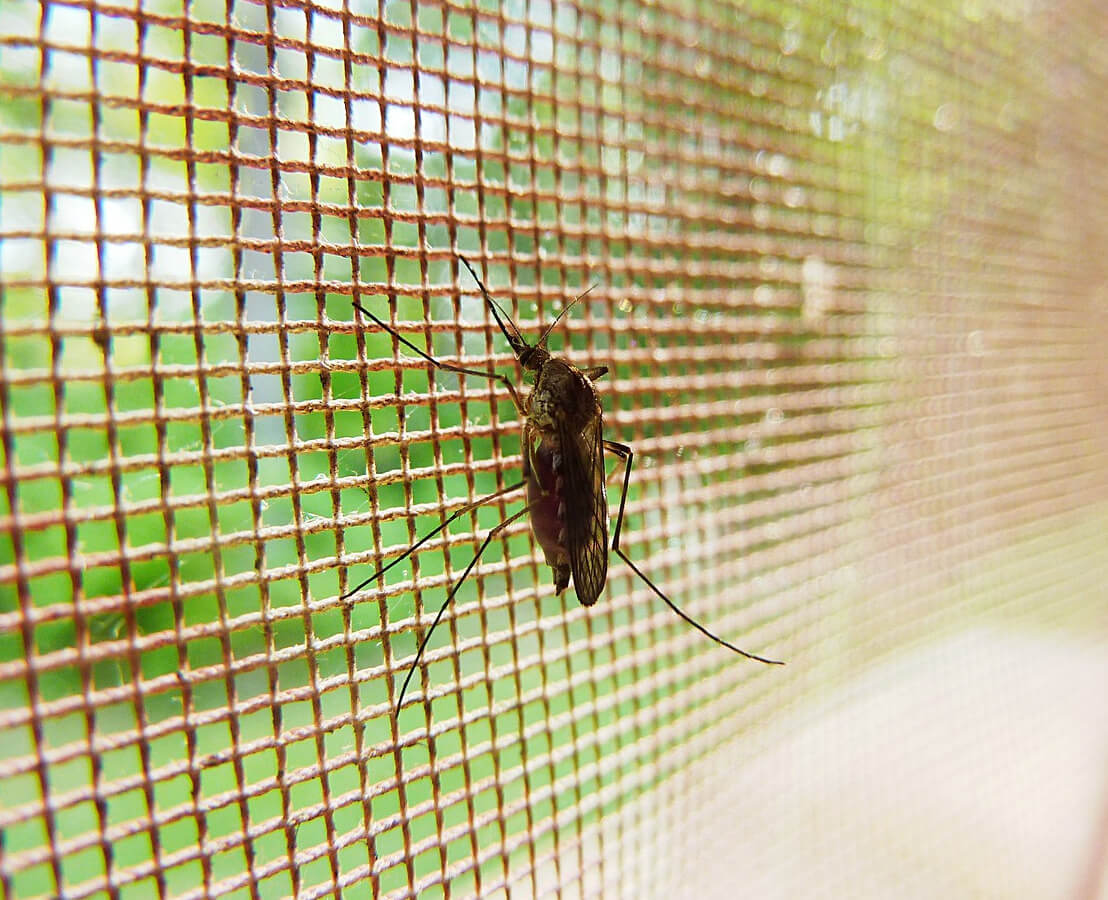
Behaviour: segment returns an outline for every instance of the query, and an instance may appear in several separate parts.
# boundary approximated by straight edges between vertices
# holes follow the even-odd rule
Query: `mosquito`
[[[421,641],[401,688],[396,710],[399,715],[407,689],[433,633],[460,588],[492,540],[516,520],[529,513],[532,532],[552,570],[556,590],[560,595],[572,582],[581,605],[594,606],[606,583],[608,563],[608,506],[604,457],[605,449],[622,460],[624,468],[621,493],[611,549],[678,617],[718,644],[750,660],[778,666],[785,663],[750,653],[717,636],[682,610],[645,575],[619,546],[634,455],[631,446],[603,438],[603,410],[594,383],[609,372],[605,365],[580,369],[565,358],[552,355],[545,347],[551,332],[587,291],[565,306],[545,329],[535,344],[528,343],[508,313],[495,301],[468,260],[458,256],[480,288],[484,301],[523,369],[533,376],[533,388],[523,399],[507,374],[453,365],[434,358],[357,302],[352,306],[438,370],[490,379],[506,386],[522,423],[522,480],[461,507],[403,553],[339,598],[345,601],[373,583],[464,514],[525,488],[526,505],[491,529],[446,598]]]

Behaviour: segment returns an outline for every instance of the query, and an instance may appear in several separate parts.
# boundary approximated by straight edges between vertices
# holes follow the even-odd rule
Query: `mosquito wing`
[[[608,513],[603,456],[602,419],[597,415],[579,434],[568,428],[562,429],[559,436],[562,453],[563,497],[565,508],[566,543],[575,591],[580,602],[586,606],[594,605],[605,585],[608,559]]]

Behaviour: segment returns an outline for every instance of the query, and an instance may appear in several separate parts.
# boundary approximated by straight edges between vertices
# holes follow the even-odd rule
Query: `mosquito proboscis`
[[[397,714],[432,634],[464,582],[492,540],[511,524],[529,512],[532,532],[552,570],[558,594],[573,583],[579,602],[587,607],[595,604],[606,582],[608,557],[608,514],[604,453],[606,449],[624,462],[624,473],[611,550],[679,617],[713,641],[746,658],[773,666],[785,663],[742,650],[709,630],[681,609],[644,574],[619,546],[634,453],[629,445],[603,438],[603,412],[594,382],[608,373],[604,366],[579,369],[563,357],[553,355],[545,348],[548,336],[584,293],[565,306],[544,330],[536,343],[529,345],[510,316],[495,301],[468,260],[458,256],[479,287],[488,308],[523,369],[533,374],[534,388],[522,399],[511,379],[502,373],[464,367],[439,361],[357,302],[352,305],[363,315],[439,370],[496,380],[507,388],[522,422],[522,479],[456,510],[402,554],[341,596],[345,601],[378,579],[462,516],[486,504],[524,489],[527,504],[490,530],[460,577],[456,580],[420,643],[399,693]]]

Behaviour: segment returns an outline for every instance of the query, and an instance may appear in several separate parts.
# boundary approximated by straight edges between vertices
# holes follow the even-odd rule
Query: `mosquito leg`
[[[454,521],[461,516],[498,498],[520,489],[525,485],[526,481],[521,481],[463,506],[451,514],[442,524],[426,534],[401,555],[380,569],[353,588],[339,597],[340,601],[348,599],[379,578],[395,565],[409,557],[430,539],[444,530]]]
[[[395,329],[371,312],[356,302],[352,302],[353,307],[422,358],[440,370],[447,371],[463,375],[470,375],[498,381],[507,388],[519,415],[523,417],[526,413],[513,383],[507,376],[497,372],[465,368],[438,360],[424,350],[407,339]]]
[[[604,447],[618,456],[623,460],[625,468],[616,525],[614,532],[612,550],[622,557],[619,547],[619,539],[624,517],[625,505],[634,456],[632,448],[628,445],[604,439]]]
[[[396,711],[399,716],[406,691],[434,630],[438,625],[457,592],[474,567],[493,538],[513,522],[525,514],[530,510],[530,504],[510,516],[492,529],[487,535],[459,579],[455,582],[419,645],[416,655],[407,673],[400,692]]]
[[[782,661],[773,660],[756,655],[743,650],[716,635],[688,615],[673,602],[641,571],[619,547],[619,542],[624,515],[626,499],[634,455],[631,446],[605,439],[604,447],[624,460],[625,470],[616,525],[614,531],[612,551],[627,564],[638,577],[684,621],[717,643],[749,659],[773,665],[785,665]]]

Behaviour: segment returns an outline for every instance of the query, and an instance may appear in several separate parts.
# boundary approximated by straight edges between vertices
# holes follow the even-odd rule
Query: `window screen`
[[[330,2],[5,0],[0,16],[0,481],[0,893],[19,898],[734,896],[735,891],[889,896],[901,860],[925,884],[965,888],[976,871],[1006,897],[1040,884],[973,828],[963,842],[951,816],[890,848],[866,842],[856,788],[830,795],[831,759],[853,760],[874,780],[916,745],[934,753],[887,784],[888,797],[937,775],[992,803],[1019,794],[979,773],[1009,771],[946,718],[956,702],[986,736],[1032,717],[1006,747],[1018,758],[1054,761],[1048,684],[1076,702],[1086,755],[1037,786],[1057,796],[1072,777],[1093,806],[1104,794],[1105,586],[1108,569],[1108,261],[1107,23],[1097,2],[849,2]],[[399,714],[398,691],[430,623],[489,531],[524,505],[519,493],[463,509],[521,479],[520,419],[503,382],[434,370],[395,333],[440,360],[525,382],[462,257],[531,340],[588,289],[548,337],[551,351],[609,372],[597,382],[607,437],[634,448],[621,544],[636,566],[705,628],[783,668],[737,658],[680,620],[617,558],[594,608],[557,593],[524,515],[494,536],[432,635]],[[1104,852],[1078,814],[1054,821],[1030,804],[1010,821],[1046,820],[1094,889]],[[349,591],[461,509],[451,525],[351,597]],[[887,698],[857,730],[837,715],[859,699]],[[969,666],[975,686],[1004,685],[1003,703],[950,681]],[[608,455],[608,499],[615,513],[624,469]]]

